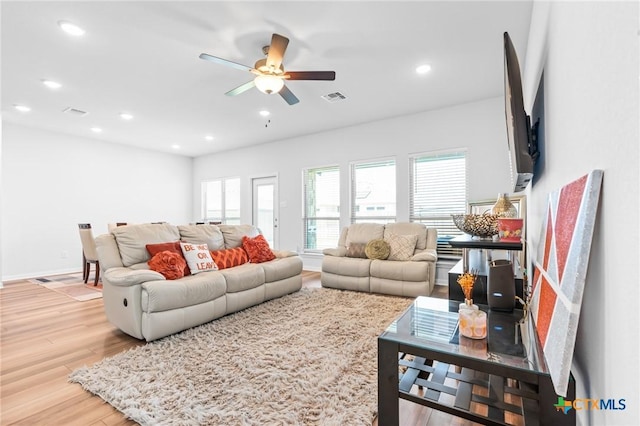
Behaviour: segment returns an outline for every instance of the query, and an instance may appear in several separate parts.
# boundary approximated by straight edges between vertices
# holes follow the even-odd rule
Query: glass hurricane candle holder
[[[487,316],[484,311],[477,309],[463,309],[459,311],[459,317],[460,335],[473,339],[484,339],[487,335]]]

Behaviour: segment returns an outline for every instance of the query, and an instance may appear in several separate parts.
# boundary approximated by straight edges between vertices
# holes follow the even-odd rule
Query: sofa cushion
[[[366,257],[370,259],[376,259],[383,260],[388,258],[390,251],[390,247],[388,243],[382,239],[376,239],[372,240],[367,244],[365,249]]]
[[[271,250],[267,241],[262,234],[255,237],[242,236],[242,248],[247,252],[250,263],[261,263],[275,259],[275,256]]]
[[[149,260],[150,256],[146,248],[146,244],[154,244],[180,240],[180,235],[177,227],[169,224],[164,223],[162,224],[143,224],[122,226],[114,228],[111,232],[115,239],[119,250],[123,266],[127,267],[139,263],[145,263]]]
[[[370,272],[372,279],[373,277],[398,281],[421,282],[427,282],[429,279],[429,269],[431,264],[427,262],[416,262],[412,261],[394,262],[379,260],[373,260],[371,264]]]
[[[368,243],[370,240],[383,238],[384,230],[384,225],[375,223],[357,223],[349,226],[346,236],[346,242],[345,246],[348,247],[354,243]]]
[[[242,246],[242,236],[254,237],[260,234],[259,229],[251,225],[220,225],[218,226],[222,233],[224,238],[225,248],[233,248]]]
[[[369,243],[351,243],[347,248],[346,255],[347,257],[362,258],[367,258],[367,256],[365,252],[365,249],[368,244]]]
[[[224,296],[226,288],[225,279],[219,271],[213,271],[181,278],[178,280],[168,281],[164,280],[160,281],[149,281],[142,284],[142,294],[141,304],[143,312],[158,312],[181,308],[199,304]]]
[[[387,233],[385,240],[389,245],[389,255],[387,259],[390,260],[401,261],[408,260],[413,256],[415,249],[418,237],[417,235],[400,235],[391,233]]]
[[[210,251],[211,256],[213,260],[216,264],[219,270],[241,265],[245,263],[250,262],[246,251],[241,247],[236,247],[238,248]]]
[[[193,275],[203,272],[210,271],[214,271],[219,269],[211,257],[207,244],[202,244],[180,243],[184,255],[190,270]]]
[[[386,224],[384,232],[386,240],[386,236],[391,233],[398,235],[417,235],[418,237],[415,249],[420,250],[424,250],[427,246],[427,227],[423,224],[412,222],[401,222],[397,223],[390,223]]]
[[[210,250],[217,250],[224,249],[224,237],[219,227],[215,225],[179,225],[178,229],[180,233],[181,239],[184,242],[196,244],[207,244]]]
[[[185,265],[183,271],[183,276],[187,276],[191,274],[189,267],[186,262],[179,241],[174,241],[176,242],[171,242],[155,244],[147,244],[146,248],[150,256],[152,257],[159,253],[163,251],[168,251],[176,253],[184,259]]]
[[[245,263],[246,264],[219,271],[225,277],[227,288],[227,293],[231,293],[240,292],[258,287],[264,285],[265,281],[265,276],[263,268],[258,264]]]
[[[322,263],[322,271],[340,275],[356,277],[368,277],[371,260],[367,259],[353,258],[344,257],[324,256]]]
[[[184,276],[184,269],[186,265],[186,262],[183,256],[171,251],[166,250],[155,254],[148,262],[150,269],[160,273],[168,280],[173,280],[181,278]]]
[[[271,283],[295,276],[301,273],[303,268],[303,262],[299,256],[293,256],[289,257],[279,258],[266,262],[260,264],[264,272],[265,279],[265,283]]]

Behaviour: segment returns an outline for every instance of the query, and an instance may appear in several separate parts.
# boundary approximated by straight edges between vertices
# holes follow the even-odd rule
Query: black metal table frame
[[[491,361],[446,352],[436,347],[432,349],[426,346],[423,341],[420,345],[408,341],[404,342],[381,335],[378,339],[378,424],[382,426],[399,425],[399,399],[403,399],[479,423],[490,425],[505,425],[504,414],[506,410],[522,415],[527,425],[576,425],[575,409],[565,413],[553,406],[558,402],[550,376],[545,373],[517,368]],[[487,374],[489,397],[479,401],[477,396],[470,396],[472,383],[474,373]],[[461,390],[454,390],[455,402],[451,406],[438,401],[438,396],[441,391],[452,393],[451,387],[442,384],[447,375],[457,381]],[[509,387],[506,391],[522,398],[521,413],[514,410],[512,405],[503,401],[506,378],[516,381],[516,387]],[[487,416],[472,411],[468,408],[470,402],[481,402],[489,407]],[[566,400],[575,400],[575,381],[571,376]],[[425,388],[423,397],[409,391],[414,384]],[[458,366],[461,373],[447,373],[450,365]],[[413,355],[414,361],[404,362],[407,354]],[[399,367],[402,363],[407,369],[404,374],[399,372]],[[433,368],[434,360],[441,368]],[[473,377],[466,381],[465,377]]]

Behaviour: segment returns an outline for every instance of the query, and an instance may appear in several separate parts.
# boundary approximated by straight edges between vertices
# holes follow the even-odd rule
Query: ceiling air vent
[[[346,98],[346,96],[339,92],[335,92],[325,95],[323,95],[322,98],[331,103],[333,103],[347,99]]]
[[[70,107],[68,107],[61,112],[66,113],[70,115],[79,116],[79,117],[82,116],[89,114],[85,111],[84,111]]]

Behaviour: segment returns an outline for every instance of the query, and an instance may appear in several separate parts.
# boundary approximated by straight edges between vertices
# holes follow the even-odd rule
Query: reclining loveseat
[[[428,228],[419,223],[356,223],[342,229],[337,248],[324,249],[321,271],[321,286],[339,289],[413,297],[430,295],[434,287],[437,257],[437,228]],[[385,248],[380,254],[369,248]]]

